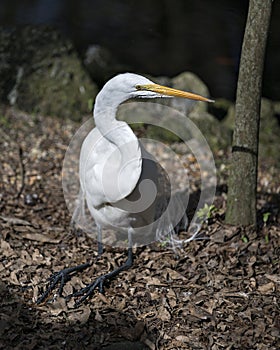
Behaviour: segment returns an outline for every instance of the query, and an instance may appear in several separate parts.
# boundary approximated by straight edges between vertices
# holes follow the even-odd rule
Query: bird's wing
[[[119,132],[121,137],[125,138],[126,133],[131,133],[131,140],[128,142],[124,142],[123,147],[117,147],[106,139],[96,128],[91,131],[86,138],[82,146],[80,157],[80,180],[82,190],[85,194],[86,199],[89,205],[89,201],[95,207],[108,203],[114,203],[124,198],[132,192],[136,185],[140,176],[142,164],[141,151],[138,140],[133,133],[130,128],[124,125]]]

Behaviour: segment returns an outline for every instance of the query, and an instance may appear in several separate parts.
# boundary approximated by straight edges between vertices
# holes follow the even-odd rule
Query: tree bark
[[[260,107],[262,87],[262,80],[265,52],[267,38],[273,0],[250,0],[247,20],[243,42],[237,89],[235,131],[234,129],[230,175],[228,185],[228,194],[226,218],[227,223],[235,225],[256,225],[256,202],[257,180],[258,152],[259,127],[260,117]]]

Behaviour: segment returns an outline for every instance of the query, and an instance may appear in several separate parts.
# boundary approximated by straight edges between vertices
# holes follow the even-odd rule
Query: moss
[[[181,140],[177,135],[166,129],[158,126],[150,125],[149,125],[147,129],[147,132],[146,137],[154,140],[158,140],[164,142],[171,143],[176,142],[180,142]]]
[[[6,115],[2,115],[1,113],[0,118],[0,126],[6,128],[10,128],[11,126],[11,124],[7,116]]]
[[[14,29],[9,35],[4,36],[2,32],[0,38],[4,37],[5,49],[7,52],[6,56],[1,55],[8,66],[1,76],[3,82],[9,81],[11,76],[13,77],[12,82],[13,86],[6,87],[6,82],[0,86],[1,98],[6,101],[8,100],[19,108],[30,113],[38,113],[44,115],[52,115],[65,118],[66,117],[76,120],[81,120],[83,115],[88,113],[88,101],[95,98],[98,90],[96,86],[90,79],[87,73],[83,67],[77,54],[71,42],[62,36],[56,29],[46,26],[24,26],[26,27]],[[13,91],[13,100],[9,97]]]
[[[67,117],[76,120],[81,120],[83,114],[88,113],[88,101],[96,96],[97,89],[91,84],[76,57],[70,56],[56,58],[50,62],[49,58],[44,61],[39,69],[30,73],[26,79],[20,84],[19,91],[19,96],[17,104],[22,107],[27,111],[47,115],[53,115],[59,117]]]

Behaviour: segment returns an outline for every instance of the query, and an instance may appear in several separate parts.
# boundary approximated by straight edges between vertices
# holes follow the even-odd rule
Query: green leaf
[[[248,243],[249,241],[248,237],[244,235],[243,234],[241,238],[244,243]]]
[[[266,224],[269,218],[269,216],[272,214],[269,212],[267,212],[263,214],[263,222]]]

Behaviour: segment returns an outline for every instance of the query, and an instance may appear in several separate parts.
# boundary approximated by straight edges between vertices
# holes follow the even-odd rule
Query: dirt
[[[126,261],[126,249],[106,247],[103,255],[97,258],[97,243],[84,233],[70,227],[71,218],[65,204],[61,184],[61,169],[65,152],[70,139],[79,126],[73,122],[29,115],[10,109],[3,109],[0,120],[1,151],[0,236],[0,304],[0,348],[7,349],[225,349],[278,349],[280,345],[280,316],[279,312],[280,278],[279,271],[280,235],[279,206],[280,200],[279,171],[267,158],[261,162],[258,189],[259,224],[257,229],[226,226],[224,222],[226,191],[227,153],[222,151],[216,155],[219,183],[213,211],[202,227],[201,232],[207,239],[192,241],[176,253],[159,243],[134,249],[134,265],[106,285],[104,295],[98,292],[76,309],[73,298],[67,301],[64,297],[81,288],[98,276],[111,270]],[[58,288],[53,291],[45,303],[37,305],[36,300],[46,287],[48,278],[52,273],[91,260],[92,266],[76,275],[65,285],[62,298],[58,296]]]

